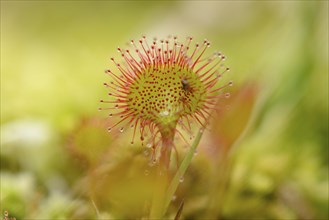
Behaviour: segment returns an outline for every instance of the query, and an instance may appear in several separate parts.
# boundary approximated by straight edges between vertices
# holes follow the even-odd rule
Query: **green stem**
[[[156,178],[154,186],[154,190],[153,194],[152,203],[150,214],[150,219],[161,219],[162,217],[163,202],[165,195],[165,191],[168,184],[168,180],[167,175],[159,165],[158,168],[158,173],[156,174]]]
[[[173,142],[175,133],[175,129],[164,129],[166,130],[161,130],[162,146],[161,150],[161,154],[157,171],[155,184],[154,187],[154,191],[152,201],[152,205],[150,213],[150,219],[160,219],[164,216],[163,215],[162,216],[164,204],[163,202],[165,198],[165,193],[169,183],[169,175],[170,161],[171,153],[173,146]]]
[[[163,209],[162,216],[164,216],[166,212],[174,194],[175,193],[180,181],[180,179],[185,173],[187,169],[190,164],[197,147],[201,139],[203,132],[203,128],[201,128],[198,133],[189,151],[182,162],[174,177],[170,183],[170,184],[165,195],[165,197]]]

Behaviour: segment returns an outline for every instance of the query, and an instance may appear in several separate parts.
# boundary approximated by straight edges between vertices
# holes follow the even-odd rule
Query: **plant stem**
[[[160,131],[162,140],[162,145],[160,158],[156,176],[156,179],[154,187],[154,191],[152,201],[152,205],[150,215],[150,219],[161,219],[163,216],[163,211],[165,195],[169,182],[169,174],[171,152],[173,147],[173,143],[175,132],[175,127],[170,127],[174,129],[164,129]]]
[[[180,181],[180,179],[185,173],[187,169],[190,164],[196,149],[201,139],[203,132],[203,128],[201,128],[198,133],[189,151],[182,162],[174,177],[170,183],[170,184],[165,195],[165,197],[162,215],[163,217],[166,212],[174,194],[175,193]]]
[[[159,163],[160,166],[162,166],[161,170],[162,169],[167,172],[169,172],[170,164],[171,150],[172,152],[173,144],[174,134],[173,134],[166,136],[167,135],[162,135],[162,142],[161,155]]]

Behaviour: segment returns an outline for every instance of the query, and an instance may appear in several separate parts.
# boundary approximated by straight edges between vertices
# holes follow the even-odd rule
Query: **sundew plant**
[[[225,83],[220,83],[222,79],[230,69],[224,65],[225,56],[221,52],[215,51],[207,55],[207,51],[211,44],[208,40],[193,44],[193,38],[188,36],[184,42],[180,42],[177,37],[169,37],[165,40],[157,40],[149,41],[144,35],[139,41],[131,40],[131,48],[117,48],[122,60],[110,59],[116,65],[114,70],[106,70],[105,73],[110,76],[110,81],[103,84],[109,89],[108,99],[99,101],[106,104],[106,108],[101,106],[100,110],[109,110],[108,116],[120,118],[117,122],[107,129],[110,133],[114,128],[122,132],[129,128],[133,129],[131,144],[135,143],[136,135],[152,149],[151,162],[159,166],[158,175],[164,177],[158,177],[159,183],[168,182],[155,192],[150,217],[155,218],[163,217],[166,206],[166,196],[171,197],[177,186],[177,178],[170,179],[170,163],[172,155],[172,149],[179,147],[175,143],[175,136],[178,136],[186,142],[186,134],[190,135],[189,139],[196,141],[191,148],[191,152],[195,151],[203,131],[207,126],[212,113],[216,110],[218,99],[231,96],[228,92],[223,93],[223,89],[228,86],[232,86],[232,81]],[[182,177],[192,158],[188,158],[176,172]],[[193,123],[197,123],[200,127],[198,137],[193,136]]]
[[[161,220],[261,220],[265,219],[290,220],[329,220],[328,86],[328,51],[329,1],[224,1],[204,0],[182,1],[5,1],[0,1],[0,80],[0,219],[20,219]]]

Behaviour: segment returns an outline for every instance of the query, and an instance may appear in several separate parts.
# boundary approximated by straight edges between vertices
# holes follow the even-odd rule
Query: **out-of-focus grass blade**
[[[96,213],[97,219],[100,219],[100,214],[98,209],[93,199],[91,199],[91,201]]]
[[[202,128],[200,129],[199,129],[198,133],[189,151],[185,157],[175,175],[170,184],[166,193],[166,196],[163,208],[163,215],[165,214],[174,194],[175,193],[180,181],[180,179],[185,173],[189,165],[190,164],[196,149],[201,139],[203,132],[203,128]]]
[[[183,209],[184,204],[184,200],[183,199],[180,205],[177,213],[174,219],[175,220],[179,220]]]

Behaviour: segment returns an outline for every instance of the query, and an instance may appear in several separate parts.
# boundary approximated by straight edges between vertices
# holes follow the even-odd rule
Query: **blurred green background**
[[[107,136],[94,131],[80,134],[81,126],[87,125],[92,127],[95,119],[98,129],[107,112],[98,112],[99,99],[106,97],[106,91],[101,84],[108,79],[103,72],[109,65],[109,57],[118,57],[116,46],[125,46],[130,39],[139,39],[144,33],[150,40],[154,37],[163,38],[170,34],[177,35],[181,40],[190,35],[201,42],[205,37],[212,42],[211,50],[221,50],[227,57],[226,64],[232,69],[228,78],[233,79],[236,90],[248,83],[258,88],[254,98],[255,102],[247,128],[232,152],[234,163],[230,176],[230,185],[223,202],[220,215],[222,219],[328,219],[328,9],[328,1],[140,1],[1,1],[1,215],[6,209],[11,216],[18,218],[89,218],[95,217],[95,209],[91,201],[76,188],[87,187],[81,179],[93,163],[76,165],[74,150],[66,146],[70,137],[94,135],[91,139],[81,141],[89,147],[98,146],[108,141]],[[197,186],[189,185],[187,177],[185,195],[186,205],[183,212],[183,218],[202,219],[205,206],[202,195],[208,194],[206,189],[193,191]],[[100,215],[105,218],[118,217],[123,218],[127,216],[105,205]],[[204,173],[205,154],[192,165],[191,171]],[[128,151],[116,148],[115,157],[121,159],[120,154],[130,155]],[[198,181],[198,187],[217,173]],[[233,118],[246,110],[242,106]]]

